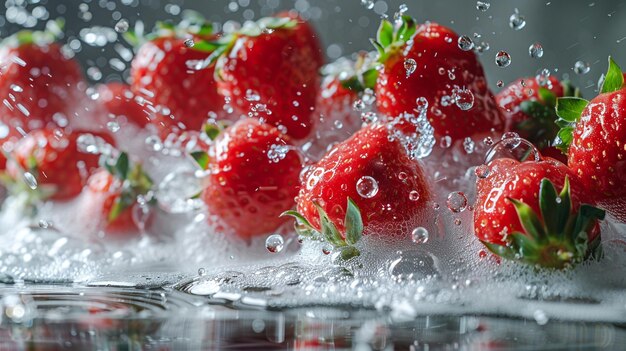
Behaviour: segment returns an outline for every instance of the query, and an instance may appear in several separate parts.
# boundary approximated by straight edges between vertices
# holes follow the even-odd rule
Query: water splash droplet
[[[497,66],[502,67],[507,67],[510,65],[511,61],[511,57],[507,52],[503,51],[499,51],[496,55],[495,58],[495,62]]]
[[[475,143],[470,137],[466,137],[463,142],[463,147],[466,153],[470,154],[474,152],[475,147]]]
[[[456,105],[462,110],[468,110],[472,108],[474,104],[474,96],[470,89],[459,89],[454,92],[455,101]]]
[[[542,45],[539,43],[533,43],[529,48],[529,56],[532,58],[540,58],[542,57],[544,52],[543,49]]]
[[[467,208],[468,200],[463,192],[451,192],[448,196],[446,202],[448,209],[455,213],[458,213],[463,211]]]
[[[429,234],[428,230],[423,227],[418,227],[414,229],[413,230],[411,234],[412,241],[417,244],[423,244],[427,242],[429,238]]]
[[[520,30],[524,28],[526,24],[526,20],[525,20],[524,16],[520,15],[518,9],[515,9],[513,14],[510,16],[509,21],[509,25],[512,29],[516,30]]]
[[[417,67],[417,64],[415,60],[411,58],[409,58],[404,61],[404,66],[406,73],[406,75],[407,79],[412,73],[414,73]]]
[[[191,38],[184,40],[184,44],[187,48],[191,48],[195,46],[195,43],[193,39]]]
[[[463,35],[458,38],[458,46],[461,50],[465,51],[469,51],[473,49],[474,48],[474,44],[472,40],[469,36]]]
[[[357,181],[356,188],[359,195],[364,198],[373,198],[377,194],[379,190],[377,181],[373,177],[367,176],[363,176]]]
[[[33,174],[27,171],[28,172],[24,172],[23,177],[24,180],[28,187],[33,190],[37,189],[38,185],[38,184],[37,180]]]
[[[279,234],[272,234],[266,238],[265,245],[266,248],[268,252],[273,253],[278,253],[282,251],[284,247],[284,241],[283,237]]]
[[[115,26],[115,31],[119,33],[123,33],[128,31],[129,27],[129,23],[126,19],[122,19],[118,21]]]
[[[477,1],[476,5],[476,9],[480,11],[485,12],[490,8],[490,3],[485,1]]]
[[[577,74],[582,75],[587,74],[590,70],[590,66],[587,62],[581,61],[577,61],[574,65],[574,72]]]

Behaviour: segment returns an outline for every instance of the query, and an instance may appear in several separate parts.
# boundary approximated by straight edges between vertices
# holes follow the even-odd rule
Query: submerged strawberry
[[[77,196],[82,190],[87,178],[98,165],[99,156],[91,153],[82,144],[81,139],[88,138],[92,139],[97,138],[103,143],[109,143],[113,141],[109,135],[90,132],[84,132],[76,131],[72,133],[66,133],[59,129],[45,129],[32,132],[16,143],[7,164],[7,173],[11,180],[11,185],[27,185],[16,187],[15,191],[29,191],[34,190],[37,199],[65,200]]]
[[[298,16],[288,13],[280,13],[274,17],[261,19],[255,23],[249,22],[240,30],[212,43],[206,43],[216,47],[216,74],[219,92],[229,99],[234,108],[241,112],[275,126],[295,140],[301,140],[309,135],[314,125],[312,118],[319,82],[318,71],[323,63],[323,56],[317,36],[311,25]]]
[[[119,123],[120,120],[144,128],[152,119],[152,113],[145,105],[139,102],[136,95],[131,91],[130,86],[123,83],[110,83],[98,86],[97,90],[98,94],[98,101],[104,108],[109,118],[112,118]]]
[[[561,146],[568,154],[568,164],[578,177],[586,188],[590,190],[590,196],[620,221],[626,222],[626,163],[626,89],[624,85],[624,76],[621,70],[613,60],[609,57],[609,68],[601,88],[599,95],[590,101],[579,98],[562,98],[557,100],[557,112],[560,118],[558,123],[562,128],[559,134]]]
[[[351,245],[355,244],[362,234],[379,232],[393,236],[403,236],[416,225],[432,196],[426,177],[419,163],[409,158],[404,148],[397,139],[390,140],[388,125],[374,124],[365,127],[348,139],[336,146],[316,164],[312,166],[304,178],[297,200],[297,212],[291,211],[285,214],[296,217],[299,224],[299,232],[304,235],[311,235],[317,232],[331,244],[346,251],[346,257],[358,254]]]
[[[221,221],[242,238],[250,238],[256,235],[266,234],[278,228],[286,219],[278,217],[282,212],[292,207],[297,194],[299,174],[302,168],[299,156],[296,152],[289,150],[292,146],[289,137],[282,135],[277,128],[250,118],[237,122],[217,136],[207,166],[210,173],[207,186],[201,195],[211,214],[218,215]]]
[[[597,221],[604,218],[604,211],[587,204],[580,204],[588,195],[573,173],[562,162],[547,158],[540,161],[527,161],[521,162],[511,159],[496,159],[488,165],[490,169],[486,178],[479,178],[477,182],[477,193],[474,214],[474,233],[492,252],[501,257],[549,268],[564,268],[580,262],[593,254],[598,258],[600,251],[600,233]]]
[[[50,21],[49,30],[41,32],[22,31],[8,38],[4,39],[0,45],[0,121],[11,129],[23,133],[46,127],[66,127],[75,116],[80,102],[84,99],[85,82],[79,65],[77,61],[66,56],[63,52],[60,45],[55,43],[56,35],[60,33],[59,25]]]
[[[426,101],[428,106],[428,116],[437,137],[449,136],[454,141],[480,134],[504,130],[505,125],[492,93],[488,88],[482,66],[473,52],[461,50],[458,46],[458,35],[448,28],[438,24],[429,22],[419,25],[409,16],[403,16],[400,26],[383,19],[378,32],[376,41],[372,41],[379,52],[379,61],[383,66],[376,83],[377,108],[380,112],[393,117],[405,113],[413,113],[418,107],[418,101]]]
[[[155,31],[139,49],[132,63],[131,75],[132,79],[131,87],[133,92],[149,101],[154,114],[153,124],[159,129],[161,137],[166,138],[169,133],[179,133],[185,130],[200,130],[201,126],[210,118],[221,118],[225,117],[224,98],[218,94],[214,77],[214,64],[203,68],[202,64],[209,57],[212,51],[196,50],[194,41],[215,38],[212,27],[204,23],[186,23],[177,27],[161,23]]]

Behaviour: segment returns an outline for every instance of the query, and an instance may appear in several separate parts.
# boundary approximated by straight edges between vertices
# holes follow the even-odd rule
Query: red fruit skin
[[[201,196],[211,214],[219,216],[221,221],[233,230],[235,234],[245,239],[271,232],[287,221],[287,218],[278,218],[281,213],[292,208],[298,191],[299,175],[302,167],[299,155],[291,150],[277,163],[267,158],[271,145],[291,146],[290,138],[282,135],[275,127],[262,123],[255,119],[245,119],[236,123],[219,135],[215,142],[214,154],[209,164],[210,175],[208,183]]]
[[[192,49],[185,46],[184,39],[172,37],[161,37],[146,43],[140,48],[131,65],[131,88],[133,92],[151,102],[156,113],[154,123],[157,127],[163,140],[169,133],[178,133],[183,130],[199,130],[209,117],[221,118],[225,117],[224,106],[224,98],[217,93],[216,83],[214,79],[214,65],[198,70],[191,68],[190,64],[206,59],[210,53]]]
[[[312,117],[319,85],[319,71],[324,61],[320,44],[317,35],[311,25],[299,17],[288,13],[280,13],[275,17],[289,17],[299,22],[295,28],[274,30],[271,34],[264,33],[256,37],[240,36],[234,46],[231,53],[220,58],[217,63],[219,92],[230,99],[234,108],[245,114],[251,112],[250,116],[260,118],[267,123],[286,128],[286,132],[292,139],[299,140],[306,138],[310,133],[314,125]],[[264,104],[266,108],[257,108],[258,104]],[[259,98],[249,98],[255,93]]]
[[[530,206],[541,219],[538,194],[542,179],[547,178],[553,183],[558,193],[561,191],[566,177],[569,177],[572,206],[573,210],[577,212],[582,200],[588,203],[588,195],[576,176],[566,165],[556,160],[545,157],[540,162],[528,161],[520,162],[509,158],[496,159],[489,164],[490,170],[488,178],[478,178],[477,187],[476,204],[474,210],[474,233],[482,241],[494,244],[505,245],[506,235],[516,232],[524,233],[515,208],[508,198],[516,199]],[[600,233],[597,227],[590,235],[589,242],[593,241]]]
[[[568,152],[568,164],[597,202],[614,216],[621,221],[626,222],[626,186],[623,186],[626,182],[626,89],[622,89],[611,93],[601,94],[592,100],[582,113],[573,133],[573,139]]]
[[[549,83],[544,86],[540,85],[536,77],[531,77],[521,78],[513,82],[507,86],[496,95],[496,101],[503,113],[506,120],[507,130],[514,130],[522,137],[527,139],[529,136],[522,131],[517,129],[517,125],[526,120],[532,118],[521,111],[520,106],[524,101],[540,101],[539,89],[543,87],[551,91],[557,97],[563,97],[564,91],[560,81],[555,76],[548,76]]]
[[[424,97],[428,102],[428,117],[437,137],[450,136],[453,142],[477,134],[504,130],[504,122],[493,95],[487,86],[487,82],[481,65],[473,52],[460,50],[457,45],[458,35],[448,28],[439,24],[426,22],[418,27],[412,47],[404,55],[405,47],[390,56],[379,75],[376,86],[377,106],[379,111],[389,116],[395,117],[403,113],[415,113],[417,98]],[[452,96],[455,85],[470,90],[474,96],[474,104],[469,110],[463,111],[453,101],[447,106],[441,103],[444,96]],[[406,59],[414,59],[417,65],[415,71],[408,77],[404,64]],[[449,78],[449,71],[453,71],[454,79]]]
[[[122,185],[120,180],[116,178],[106,170],[100,169],[91,176],[88,181],[87,188],[93,200],[87,203],[96,207],[85,211],[93,216],[94,220],[99,222],[101,227],[107,235],[119,236],[123,234],[134,233],[140,232],[132,218],[132,207],[126,208],[113,222],[107,219],[116,200],[121,194]]]
[[[354,103],[359,97],[357,92],[343,86],[339,78],[335,76],[327,76],[322,81],[320,89],[318,93],[315,111],[317,116],[324,121],[321,123],[348,135],[358,130],[362,123],[359,113],[355,111],[353,107]],[[341,124],[341,128],[336,127],[337,122]]]
[[[97,91],[99,95],[99,102],[109,116],[114,116],[118,121],[120,117],[124,117],[127,122],[142,128],[152,121],[152,117],[153,113],[145,106],[137,102],[135,94],[131,91],[130,86],[123,83],[110,83],[97,86]]]
[[[26,132],[47,127],[64,127],[74,118],[80,103],[85,97],[84,90],[85,84],[81,69],[77,61],[64,56],[58,43],[46,45],[24,44],[16,47],[3,45],[0,49],[0,121],[13,129],[22,129]]]
[[[336,146],[307,172],[301,185],[301,189],[297,199],[297,209],[316,229],[320,229],[319,213],[313,203],[318,203],[327,213],[329,217],[343,235],[345,229],[344,222],[347,205],[347,198],[351,198],[360,209],[366,234],[376,231],[382,231],[385,235],[396,236],[405,235],[408,228],[403,228],[408,224],[413,224],[415,218],[425,210],[432,196],[426,177],[419,163],[410,159],[398,141],[389,142],[387,126],[376,124],[364,127],[348,139]],[[364,198],[357,191],[357,183],[364,175],[376,179],[378,190],[374,197]],[[411,200],[411,191],[417,191],[420,196],[417,200]]]
[[[87,178],[92,171],[98,167],[99,155],[85,153],[80,151],[77,144],[78,138],[83,132],[78,131],[58,137],[53,129],[44,129],[31,132],[18,142],[16,144],[7,163],[7,174],[17,181],[22,181],[22,170],[31,172],[36,178],[39,186],[55,186],[55,193],[48,199],[55,200],[66,200],[77,196],[82,190]],[[112,144],[112,138],[104,134],[92,132],[84,132],[103,138]],[[31,171],[30,164],[34,161],[35,169]]]

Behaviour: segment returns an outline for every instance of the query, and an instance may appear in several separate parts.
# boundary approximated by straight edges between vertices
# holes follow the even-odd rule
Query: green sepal
[[[507,259],[511,260],[515,260],[516,258],[516,253],[511,247],[497,244],[491,243],[485,241],[481,241],[489,251],[498,256]]]
[[[308,227],[313,228],[309,221],[301,214],[298,212],[293,210],[289,210],[284,212],[278,217],[290,216],[296,219],[299,223]]]
[[[340,249],[340,256],[342,260],[346,261],[352,258],[356,257],[360,255],[360,252],[356,247],[352,246],[347,246]]]
[[[355,73],[352,75],[342,79],[340,83],[345,88],[357,92],[362,92],[368,89],[375,89],[377,79],[379,72],[378,73],[377,63],[370,62],[367,58],[367,54],[360,53],[354,65],[354,69]]]
[[[609,55],[608,62],[609,60],[609,66],[607,72],[604,77],[600,91],[600,93],[608,93],[616,91],[622,88],[624,84],[624,77],[622,72],[620,68]]]
[[[411,16],[404,15],[401,19],[401,23],[395,26],[385,19],[382,20],[377,32],[376,40],[370,38],[370,41],[377,51],[379,55],[378,62],[383,63],[393,54],[402,48],[408,41],[412,39],[417,30],[417,26],[415,21]]]
[[[565,97],[557,99],[555,110],[559,118],[555,123],[561,128],[558,132],[554,145],[566,154],[573,139],[573,134],[574,128],[584,110],[588,105],[590,101],[577,97]]]
[[[541,100],[542,101],[543,101],[545,105],[554,108],[556,105],[556,100],[557,98],[555,94],[550,90],[544,87],[540,87],[538,90],[538,94]]]
[[[543,227],[543,223],[531,207],[525,203],[515,199],[507,198],[515,207],[520,223],[527,234],[531,236],[533,240],[538,241],[543,241],[546,237],[546,233]]]
[[[331,244],[336,247],[346,246],[346,244],[334,223],[330,219],[327,214],[322,207],[318,204],[314,202],[314,205],[318,211],[321,229],[321,234],[324,239]]]
[[[195,151],[190,153],[190,155],[198,165],[199,165],[202,170],[206,170],[208,166],[210,159],[208,153],[204,151]]]
[[[346,231],[345,235],[346,237],[345,241],[350,245],[354,245],[361,239],[363,230],[364,229],[361,215],[360,210],[356,204],[352,199],[348,198],[347,201],[347,209],[345,219],[345,227]]]
[[[212,141],[214,141],[219,135],[223,130],[226,127],[210,123],[206,123],[203,127],[203,131],[206,136]]]
[[[31,44],[42,45],[50,44],[62,38],[65,25],[65,21],[62,17],[57,19],[48,21],[44,30],[40,31],[22,30],[4,39],[0,42],[0,46],[17,47]]]

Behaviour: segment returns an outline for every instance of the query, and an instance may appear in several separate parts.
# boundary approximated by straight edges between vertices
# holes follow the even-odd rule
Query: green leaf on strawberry
[[[605,74],[601,89],[600,90],[601,93],[608,93],[616,91],[622,88],[624,84],[624,77],[622,72],[620,68],[609,55],[609,67],[607,73]]]
[[[417,29],[417,26],[415,21],[411,16],[403,15],[400,24],[395,26],[388,20],[382,20],[377,32],[376,39],[369,39],[379,53],[378,61],[384,63],[390,55],[401,49],[408,41],[412,39]]]
[[[582,204],[577,212],[573,212],[569,183],[567,177],[562,190],[558,195],[553,183],[549,179],[545,178],[541,181],[539,193],[539,203],[540,215],[534,212],[531,206],[518,200],[509,198],[515,208],[524,232],[515,232],[507,236],[507,245],[501,245],[483,242],[487,248],[495,254],[501,257],[543,267],[562,269],[583,261],[591,256],[598,257],[600,241],[599,235],[593,242],[589,242],[589,233],[593,230],[597,220],[603,220],[605,215],[604,211],[588,204]]]

